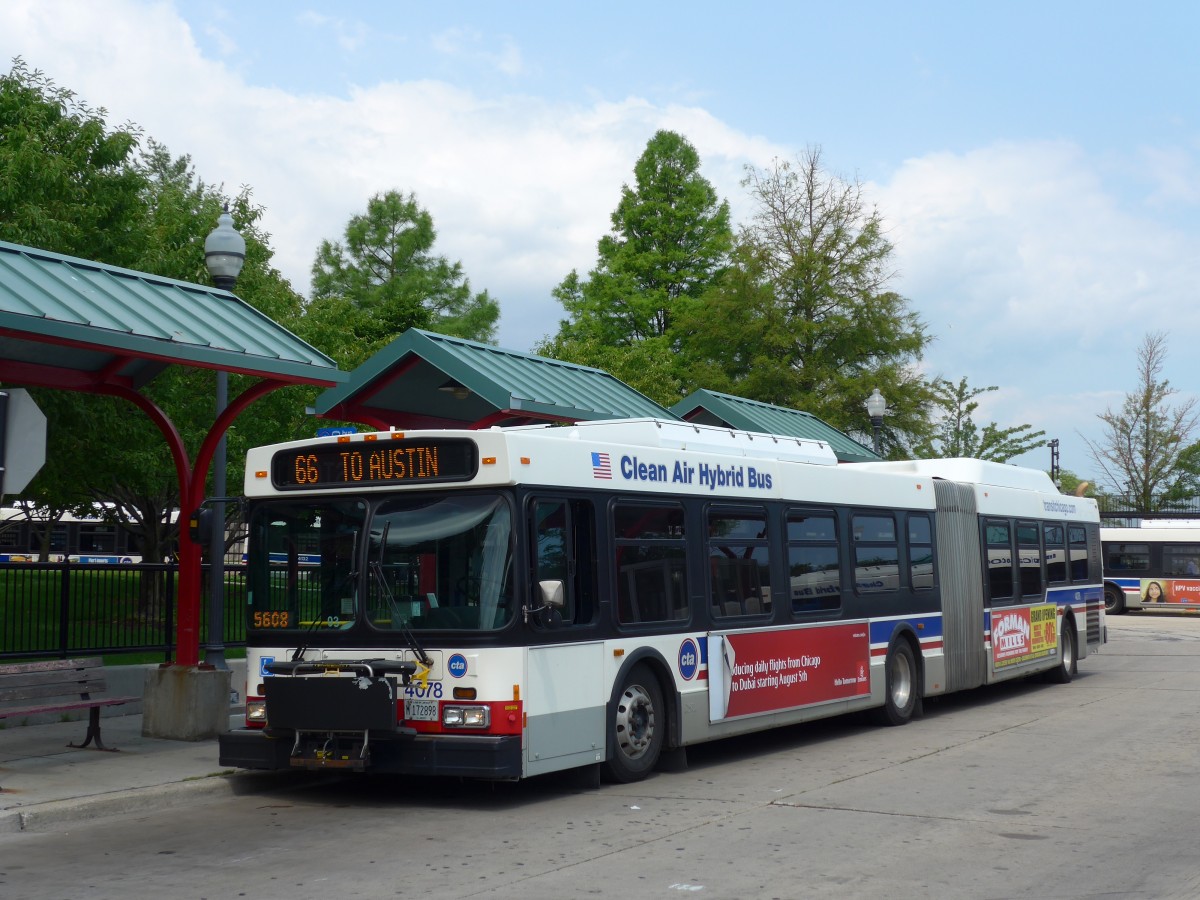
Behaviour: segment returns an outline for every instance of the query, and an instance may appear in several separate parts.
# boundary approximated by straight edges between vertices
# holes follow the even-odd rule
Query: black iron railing
[[[172,564],[100,565],[68,563],[0,563],[0,659],[39,656],[67,657],[88,654],[160,653],[169,662],[175,648],[175,626],[178,568]],[[245,589],[244,566],[226,566],[223,627],[225,646],[245,645]],[[210,582],[207,565],[202,576],[201,622],[201,645],[208,640]]]
[[[1109,519],[1116,518],[1140,519],[1145,518],[1168,519],[1200,519],[1200,497],[1196,497],[1179,500],[1170,499],[1162,495],[1150,497],[1148,503],[1143,497],[1130,494],[1108,494],[1097,497],[1101,517]]]

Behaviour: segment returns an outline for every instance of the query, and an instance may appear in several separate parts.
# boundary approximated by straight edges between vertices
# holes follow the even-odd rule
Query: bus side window
[[[559,611],[563,625],[591,623],[596,609],[594,515],[592,504],[587,501],[556,500],[539,500],[534,504],[535,552],[535,588],[541,582],[562,581],[564,591],[563,606]],[[534,597],[534,606],[540,605],[542,597]]]
[[[894,519],[892,515],[877,515],[855,514],[852,518],[852,535],[854,546],[855,586],[859,593],[873,593],[897,590],[899,586],[899,553]]]
[[[1200,544],[1164,544],[1163,549],[1163,559],[1165,575],[1181,577],[1193,577],[1200,576]]]
[[[1063,526],[1058,524],[1043,524],[1044,545],[1046,561],[1047,580],[1051,584],[1061,584],[1067,581],[1065,534]]]
[[[930,520],[927,515],[910,514],[907,519],[909,563],[911,586],[914,591],[933,589],[933,547]]]
[[[1042,557],[1040,539],[1040,530],[1036,522],[1017,522],[1016,527],[1021,594],[1026,597],[1040,597],[1042,593]]]
[[[787,523],[789,591],[793,615],[841,609],[841,573],[837,521],[833,512],[820,514],[793,511],[788,514]]]
[[[1088,559],[1088,543],[1086,530],[1080,526],[1068,526],[1068,532],[1071,580],[1076,583],[1087,582],[1089,570]]]
[[[708,515],[708,558],[712,612],[717,617],[755,615],[771,612],[770,566],[767,540],[766,511],[740,512],[711,509]]]
[[[620,624],[683,621],[689,617],[689,597],[686,581],[686,545],[683,507],[678,504],[654,505],[624,501],[615,505],[613,510],[616,566],[617,619]]]
[[[1012,563],[1011,526],[1007,521],[987,520],[985,524],[985,547],[988,570],[989,596],[993,603],[998,602],[1011,601],[1014,595],[1014,582]]]

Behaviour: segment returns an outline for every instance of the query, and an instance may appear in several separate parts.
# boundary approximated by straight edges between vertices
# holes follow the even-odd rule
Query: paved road
[[[0,836],[0,896],[18,898],[287,898],[418,897],[555,898],[576,897],[671,898],[681,894],[717,898],[881,897],[896,898],[1192,898],[1200,896],[1200,780],[1196,768],[1200,739],[1200,619],[1130,615],[1110,620],[1110,643],[1101,656],[1087,659],[1071,685],[1012,684],[927,703],[925,717],[900,729],[878,728],[850,718],[692,749],[687,772],[661,773],[639,785],[581,790],[562,777],[495,786],[381,778],[340,778],[288,792],[238,797],[175,811],[89,823],[69,832]]]

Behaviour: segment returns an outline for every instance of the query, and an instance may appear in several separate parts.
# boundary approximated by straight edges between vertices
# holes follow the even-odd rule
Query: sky
[[[680,131],[701,154],[701,172],[729,203],[736,224],[753,211],[741,181],[748,165],[760,169],[818,147],[829,174],[860,183],[894,244],[894,283],[934,338],[921,363],[924,374],[1000,388],[983,396],[976,422],[1031,426],[1060,441],[1060,466],[1086,478],[1099,474],[1086,443],[1103,441],[1102,415],[1137,387],[1137,349],[1146,333],[1168,334],[1166,376],[1182,402],[1200,394],[1200,375],[1188,337],[1200,331],[1200,53],[1200,5],[1188,2],[919,2],[625,2],[590,4],[464,0],[455,3],[149,0],[5,0],[0,5],[0,63],[19,57],[106,114],[111,126],[132,122],[176,155],[189,154],[199,177],[232,193],[247,184],[264,213],[278,268],[305,296],[320,241],[341,239],[347,221],[383,190],[411,191],[435,221],[438,253],[461,263],[475,291],[486,289],[501,305],[498,344],[523,353],[556,328],[564,313],[550,292],[572,269],[586,275],[635,162],[657,129]],[[1048,470],[1049,450],[1039,448],[1016,461]]]

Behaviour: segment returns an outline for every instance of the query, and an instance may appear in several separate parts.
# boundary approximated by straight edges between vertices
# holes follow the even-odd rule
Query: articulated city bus
[[[1060,495],[1042,472],[971,460],[840,464],[824,443],[655,420],[621,420],[570,425],[351,435],[258,448],[248,454],[248,635],[245,727],[220,737],[220,764],[253,769],[335,769],[510,779],[584,766],[626,783],[647,776],[666,753],[675,761],[694,743],[869,709],[883,723],[901,725],[920,712],[924,698],[1031,675],[1062,683],[1105,641],[1098,512],[1093,500]]]
[[[1140,528],[1102,527],[1101,532],[1104,564],[1104,593],[1106,612],[1119,615],[1130,609],[1147,609],[1180,612],[1200,612],[1200,522],[1175,522],[1163,521],[1145,521]]]

